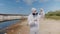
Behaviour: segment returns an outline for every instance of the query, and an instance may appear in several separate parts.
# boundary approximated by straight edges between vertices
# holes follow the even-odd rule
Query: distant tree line
[[[49,12],[45,14],[46,18],[58,19],[60,19],[60,10],[55,10],[57,11],[49,11]]]
[[[45,15],[48,16],[60,16],[60,10],[56,10],[58,11],[50,11]]]

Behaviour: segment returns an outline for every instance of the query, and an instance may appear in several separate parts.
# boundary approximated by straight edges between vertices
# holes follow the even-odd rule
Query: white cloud
[[[56,1],[60,2],[60,0],[53,0]]]
[[[47,2],[49,0],[22,0],[29,5],[30,5],[37,1],[37,2],[41,3],[39,2]]]
[[[16,0],[16,2],[20,2],[20,0]]]
[[[22,0],[24,2],[29,5],[32,5],[35,1],[36,3],[36,1],[40,3],[41,2],[47,2],[49,0]],[[20,2],[21,0],[16,0],[16,2]]]
[[[39,2],[48,2],[50,0],[39,0]]]
[[[38,0],[22,0],[29,5],[30,5],[34,2]]]

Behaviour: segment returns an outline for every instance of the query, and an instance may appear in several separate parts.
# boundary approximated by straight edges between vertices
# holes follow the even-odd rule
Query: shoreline
[[[43,19],[40,23],[40,30],[38,30],[42,33],[40,34],[47,34],[51,33],[51,34],[55,33],[60,34],[57,32],[60,32],[60,20],[55,21],[57,20],[45,19],[43,22]],[[29,26],[25,25],[27,24],[27,20],[22,20],[22,21],[16,24],[11,26],[10,28],[6,29],[6,33],[9,34],[20,34],[18,33],[23,34],[28,34],[29,32]]]

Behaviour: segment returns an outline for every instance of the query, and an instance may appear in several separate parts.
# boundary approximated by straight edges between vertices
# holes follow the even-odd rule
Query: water
[[[12,21],[8,21],[1,23],[0,24],[0,30],[6,29],[5,28],[17,23],[17,22],[21,20],[10,20]],[[1,34],[5,33],[3,32],[5,31],[2,32],[1,30],[0,33]]]

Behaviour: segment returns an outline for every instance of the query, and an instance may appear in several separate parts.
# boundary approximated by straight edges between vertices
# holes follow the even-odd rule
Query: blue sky
[[[31,8],[36,8],[39,13],[40,8],[43,8],[45,12],[57,10],[60,10],[60,0],[0,0],[0,13],[4,13],[5,15],[5,13],[10,14],[30,14],[31,12]]]

